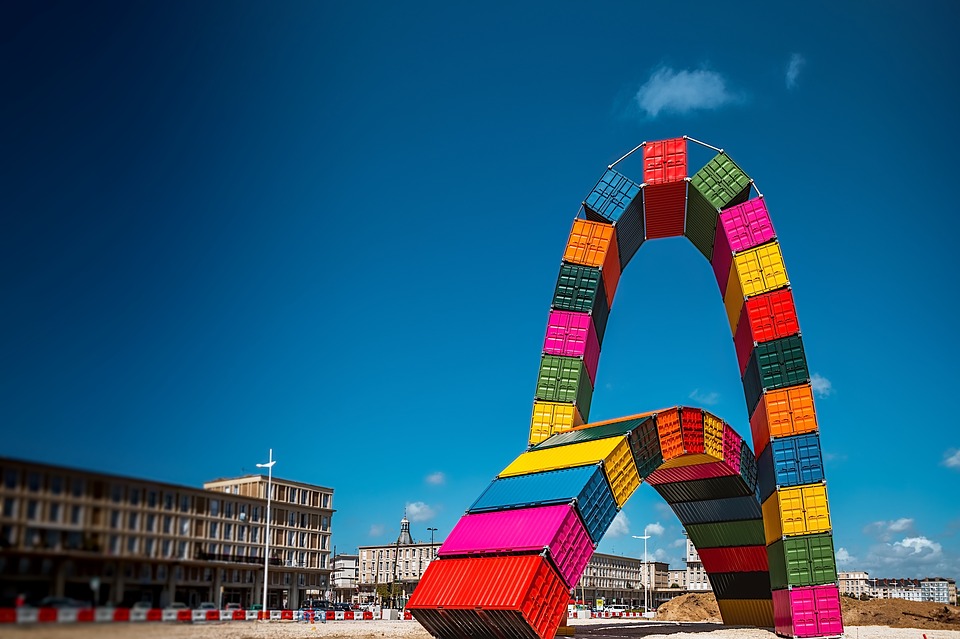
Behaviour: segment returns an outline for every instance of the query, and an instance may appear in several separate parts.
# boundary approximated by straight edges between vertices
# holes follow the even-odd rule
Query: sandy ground
[[[312,624],[299,622],[225,622],[202,624],[145,623],[99,624],[65,624],[57,626],[30,626],[0,627],[0,639],[178,639],[183,638],[206,639],[280,639],[308,637],[376,639],[385,638],[432,639],[417,621],[378,621],[344,621]],[[653,620],[626,619],[622,620],[602,619],[583,620],[571,619],[575,637],[621,639],[628,637],[649,637],[666,636],[672,639],[777,639],[776,635],[767,630],[752,628],[727,628],[715,623],[668,622]],[[874,626],[848,626],[845,630],[846,639],[960,639],[960,631],[946,630],[928,630]]]

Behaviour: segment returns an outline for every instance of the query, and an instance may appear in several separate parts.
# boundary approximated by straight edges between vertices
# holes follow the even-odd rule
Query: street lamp
[[[272,479],[272,469],[276,462],[272,456],[272,448],[269,451],[269,461],[263,464],[259,463],[255,465],[259,468],[268,468],[268,473],[266,519],[265,544],[264,577],[262,607],[261,614],[266,614],[267,608],[268,575],[269,557],[270,512],[271,489]]]
[[[644,535],[640,536],[633,535],[632,538],[643,539],[644,541],[643,577],[644,585],[644,611],[645,617],[649,610],[648,599],[648,576],[647,553],[647,540],[651,537],[647,534],[647,527],[645,526],[644,531]]]
[[[434,534],[438,529],[434,527],[429,527],[427,528],[431,533],[431,541],[430,550],[431,548],[430,558],[431,562],[434,557]]]

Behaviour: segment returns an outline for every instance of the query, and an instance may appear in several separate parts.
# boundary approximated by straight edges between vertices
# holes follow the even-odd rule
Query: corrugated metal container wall
[[[708,548],[733,547],[765,544],[763,520],[757,519],[740,521],[693,524],[686,526],[687,534],[699,552]]]
[[[682,431],[680,425],[680,413],[678,408],[664,410],[657,413],[656,418],[659,440],[664,461],[677,457],[683,454],[683,448]]]
[[[733,261],[737,271],[741,289],[744,296],[749,297],[782,287],[787,286],[789,282],[778,242],[774,240],[767,244],[736,254]]]
[[[751,179],[726,153],[720,152],[691,177],[690,184],[706,198],[715,209],[723,209],[746,202],[750,191]]]
[[[504,636],[546,639],[553,638],[565,614],[570,591],[546,559],[537,555],[441,559],[430,564],[408,602],[406,607],[428,632],[437,636],[461,639],[475,639],[479,636],[499,637]]]
[[[774,438],[813,432],[818,430],[812,387],[809,383],[784,389],[764,392],[763,401],[763,414],[759,416],[760,406],[751,419],[751,427],[755,429],[754,418],[764,418],[769,436]]]
[[[800,336],[793,336],[756,345],[754,349],[743,377],[743,384],[748,413],[752,414],[764,390],[772,390],[809,383],[810,379],[802,343]]]
[[[610,224],[576,218],[574,222],[563,257],[564,262],[600,268],[608,304],[611,308],[620,274],[619,256],[614,229]]]
[[[683,525],[698,524],[725,521],[735,521],[751,519],[760,519],[762,515],[759,502],[752,496],[710,500],[701,502],[683,502],[670,505]]]
[[[608,169],[596,186],[583,203],[587,218],[596,221],[606,221],[614,224],[617,242],[621,272],[624,269],[644,241],[643,216],[643,193],[640,185],[612,169]]]
[[[775,541],[783,537],[780,508],[779,493],[775,490],[761,505],[762,511],[765,540],[766,545],[769,545]]]
[[[683,444],[683,449],[686,454],[702,454],[705,452],[704,447],[704,423],[703,410],[686,407],[680,408]]]
[[[637,438],[637,448],[635,452],[635,460],[640,477],[645,478],[660,467],[663,461],[656,419],[648,419],[641,423],[635,431]]]
[[[750,323],[747,319],[745,310],[746,300],[739,314],[743,321],[739,321],[733,338],[741,379],[744,374],[754,347],[755,341],[750,330]]]
[[[823,534],[807,535],[779,540],[766,548],[768,559],[771,585],[774,590],[792,586],[808,586],[835,583],[838,579],[832,534]]]
[[[729,208],[721,212],[718,225],[723,228],[731,250],[735,252],[741,252],[755,247],[774,239],[776,235],[763,198],[758,197]]]
[[[728,282],[733,259],[733,252],[730,246],[725,230],[718,217],[718,221],[716,228],[713,251],[711,261],[712,268],[717,282],[721,297],[725,297],[726,289]]]
[[[644,186],[644,221],[646,239],[651,239],[683,236],[686,205],[687,181]]]
[[[538,553],[549,547],[550,557],[567,585],[571,587],[576,583],[593,553],[593,543],[574,506],[570,504],[535,508],[517,509],[466,515],[461,518],[442,545],[438,553],[442,557],[461,555],[496,554],[531,552]]]
[[[687,195],[687,207],[684,234],[697,249],[708,261],[712,259],[716,234],[718,211],[701,192],[694,188],[688,188]]]
[[[741,452],[740,475],[746,485],[750,488],[751,492],[755,492],[757,485],[757,470],[756,461],[746,441],[743,441],[741,445]]]
[[[533,445],[543,441],[557,433],[569,430],[584,423],[574,404],[568,403],[535,401],[532,414],[529,444]]]
[[[680,467],[706,464],[715,461],[713,457],[704,453],[687,453],[666,461],[661,464],[660,468],[665,469],[679,468]]]
[[[740,314],[743,308],[745,299],[739,277],[739,273],[735,265],[731,264],[728,280],[724,295],[724,305],[731,331],[731,336],[736,335],[736,331],[739,322]]]
[[[591,385],[595,385],[596,375],[600,350],[599,343],[590,314],[567,311],[554,310],[550,312],[544,344],[543,352],[547,354],[582,358],[591,381]]]
[[[644,147],[644,160],[643,181],[646,185],[680,181],[687,177],[687,151],[686,140],[682,138],[674,138],[665,140],[646,143]]]
[[[604,288],[600,269],[572,264],[562,264],[560,270],[554,296],[551,305],[553,309],[590,313],[599,342],[602,343],[609,314],[609,306]]]
[[[521,454],[499,473],[497,477],[506,477],[595,464],[606,460],[620,446],[628,449],[625,436],[616,436],[602,439],[575,443],[559,447],[535,448]]]
[[[789,487],[820,482],[825,478],[818,433],[808,433],[806,434],[774,439],[758,459],[761,499],[765,499],[776,487]]]
[[[699,480],[717,477],[732,476],[738,475],[729,465],[721,461],[673,468],[657,469],[644,479],[647,483],[652,485]]]
[[[535,399],[547,401],[562,402],[574,402],[583,420],[588,420],[593,389],[583,361],[577,358],[549,355],[544,355],[541,360],[541,364],[537,384]]]
[[[725,423],[723,434],[723,461],[734,471],[738,474],[740,473],[740,464],[742,456],[741,453],[743,441],[742,437],[729,425]]]
[[[604,463],[609,483],[618,507],[622,507],[633,493],[639,486],[641,481],[634,458],[633,450],[630,445],[630,437],[624,438],[623,445],[617,447],[607,458]]]
[[[822,586],[804,587],[773,591],[772,596],[775,632],[783,636],[800,638],[830,636],[842,636],[843,628],[838,586]]]
[[[749,600],[745,599],[729,599],[717,601],[724,625],[741,625],[754,626],[760,628],[770,628],[774,627],[772,604],[772,599]]]
[[[761,571],[743,572],[709,573],[709,580],[713,591],[717,599],[763,599],[772,595],[767,570]]]
[[[715,416],[705,411],[703,412],[704,426],[704,452],[714,457],[719,460],[723,460],[723,432],[724,422]]]
[[[768,565],[767,548],[762,544],[742,546],[707,548],[698,548],[697,551],[705,570],[712,576],[713,573],[768,571]],[[769,582],[766,587],[769,589]]]
[[[826,487],[823,483],[789,488],[778,489],[774,494],[779,496],[782,535],[786,537],[826,532],[831,530],[829,511],[826,494]]]
[[[748,298],[745,302],[746,306],[745,310],[749,319],[749,328],[754,342],[761,343],[797,334],[800,329],[791,288],[784,288]]]
[[[635,416],[603,423],[589,424],[571,431],[559,434],[533,448],[538,450],[577,443],[602,439],[617,436],[628,436],[638,426],[645,421],[653,418],[649,416]]]
[[[738,475],[729,475],[727,476],[658,484],[652,484],[659,494],[670,504],[689,501],[699,501],[732,497],[753,495],[753,489],[744,482],[742,477]]]

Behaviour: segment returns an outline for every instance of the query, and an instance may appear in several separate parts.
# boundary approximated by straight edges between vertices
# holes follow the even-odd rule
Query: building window
[[[329,530],[329,519],[326,515],[322,516],[321,525],[321,530],[325,531]]]
[[[140,497],[141,489],[137,488],[132,488],[129,493],[129,498],[130,504],[135,506],[140,504]]]
[[[220,500],[214,500],[210,500],[210,514],[213,516],[218,516],[220,511]]]
[[[72,495],[75,497],[79,497],[83,496],[85,489],[85,483],[83,479],[79,478],[72,478],[71,483]]]
[[[123,490],[122,486],[114,483],[111,487],[111,500],[116,503],[119,503],[122,499],[123,494]]]
[[[209,530],[209,538],[217,538],[218,534],[218,522],[211,522]]]
[[[40,487],[40,475],[37,471],[28,473],[27,487],[31,492],[35,492],[39,491]]]
[[[81,506],[77,505],[73,505],[71,509],[71,524],[81,524],[81,519],[82,511]]]
[[[288,524],[291,528],[292,527],[296,525],[296,516],[295,514],[292,510],[289,514],[288,520]]]
[[[322,506],[325,510],[326,509],[330,507],[330,495],[327,493],[323,493],[322,496]]]
[[[63,492],[63,478],[60,476],[52,476],[50,483],[50,490],[53,494],[58,495]]]
[[[252,514],[251,519],[252,522],[258,522],[260,518],[260,510],[259,506],[254,506],[252,510]]]
[[[147,490],[147,505],[151,508],[156,507],[157,503],[157,492],[154,490]]]
[[[178,554],[179,558],[183,559],[187,559],[187,542],[181,540],[178,544]]]
[[[134,536],[129,536],[127,539],[127,550],[131,553],[136,552],[137,546],[137,538]]]
[[[250,534],[250,539],[251,543],[257,543],[258,541],[258,533],[259,529],[258,527],[254,527],[250,529],[251,536]]]
[[[27,519],[31,520],[35,520],[37,517],[38,508],[38,504],[37,500],[29,500],[27,504]]]
[[[155,524],[156,518],[154,514],[150,513],[146,515],[146,532],[155,532]]]
[[[3,517],[15,518],[16,503],[15,499],[11,497],[5,497],[3,505]]]
[[[169,534],[171,531],[172,521],[172,517],[169,515],[164,515],[162,522],[162,532]]]
[[[131,530],[136,530],[138,526],[139,513],[131,512],[128,516],[128,528]]]
[[[4,474],[4,480],[6,488],[11,489],[16,489],[19,478],[19,472],[14,469],[7,469]]]
[[[232,518],[234,509],[233,506],[233,502],[225,502],[225,516],[228,518]]]
[[[161,551],[162,557],[167,558],[171,557],[172,544],[170,539],[164,539],[161,543]]]
[[[156,576],[158,581],[162,581],[166,580],[167,574],[167,567],[161,564],[157,566],[156,572]]]
[[[60,503],[55,502],[50,504],[49,515],[49,520],[53,522],[60,522],[61,507]]]
[[[166,510],[172,510],[173,506],[174,498],[173,494],[165,491],[162,495],[163,508]]]
[[[189,510],[190,499],[188,495],[182,495],[180,502],[180,508],[181,512],[188,512]]]
[[[114,529],[119,528],[119,522],[120,512],[116,510],[112,510],[110,517],[110,527]]]
[[[152,557],[154,553],[154,546],[155,542],[154,538],[149,537],[145,539],[144,546],[144,552],[148,557]]]

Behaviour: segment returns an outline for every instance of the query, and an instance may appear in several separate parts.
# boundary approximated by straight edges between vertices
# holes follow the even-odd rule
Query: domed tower
[[[410,534],[410,523],[405,514],[401,521],[400,534],[397,541],[397,545],[411,545],[414,543]]]

